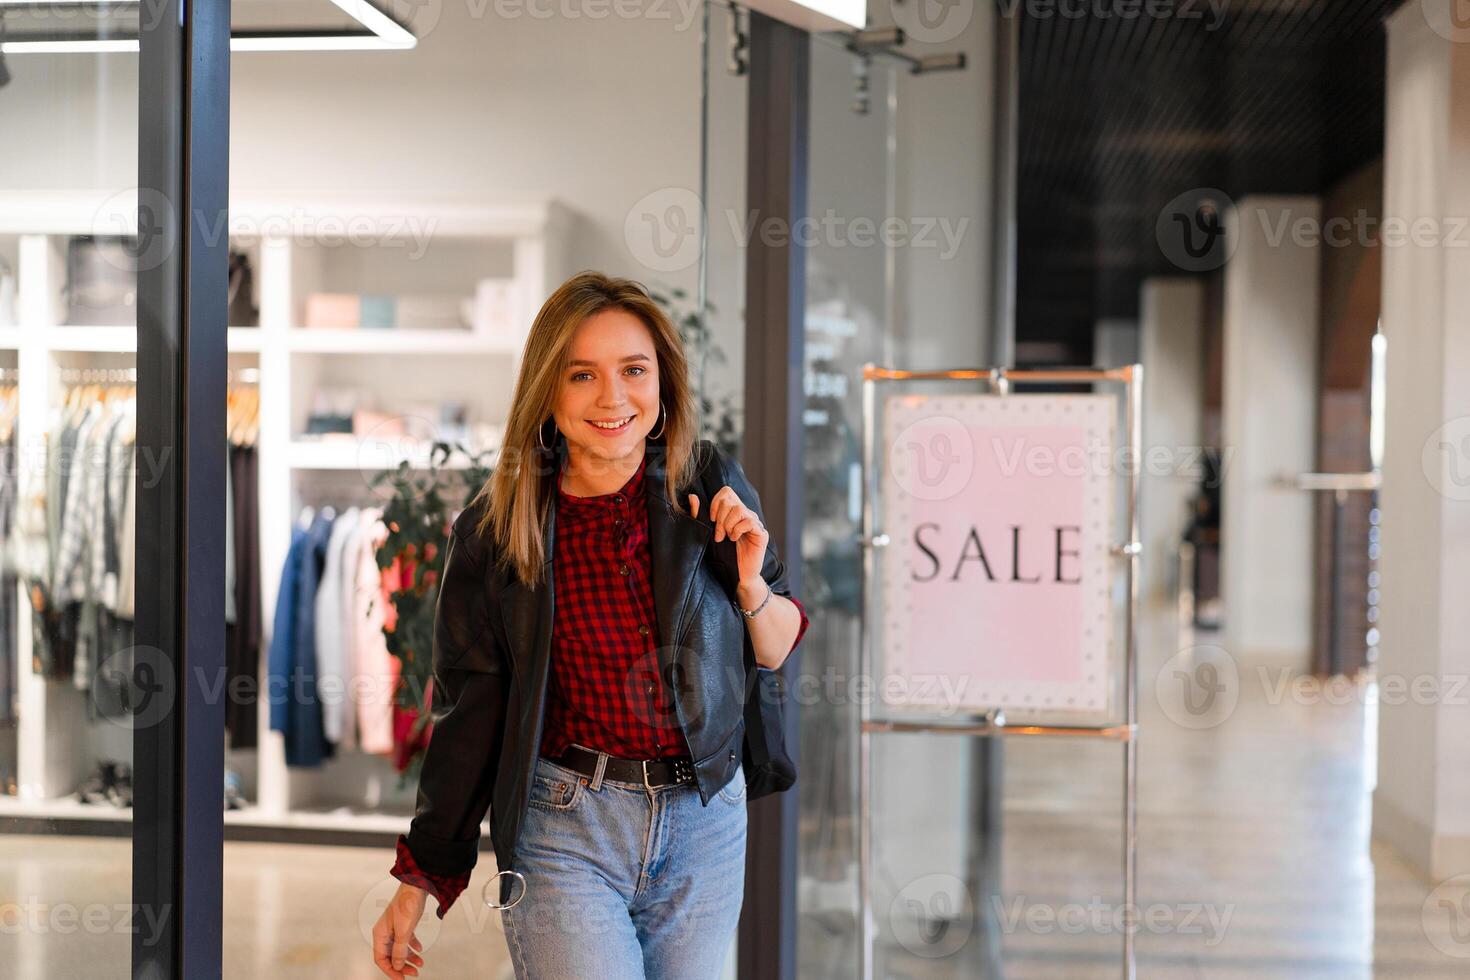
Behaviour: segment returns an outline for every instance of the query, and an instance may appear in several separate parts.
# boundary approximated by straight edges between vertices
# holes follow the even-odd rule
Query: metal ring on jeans
[[[500,871],[487,882],[482,890],[482,898],[489,909],[504,911],[514,907],[524,898],[528,887],[524,876],[518,871],[511,870],[507,871]],[[512,875],[520,880],[522,887],[522,891],[511,903],[502,905],[498,901],[493,902],[485,896],[492,884],[499,880],[502,875]]]

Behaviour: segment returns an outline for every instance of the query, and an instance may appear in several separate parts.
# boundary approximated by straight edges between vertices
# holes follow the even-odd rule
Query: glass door
[[[0,160],[0,892],[4,893],[5,975],[21,978],[218,975],[217,933],[206,928],[219,903],[210,870],[218,866],[217,809],[190,809],[182,788],[205,785],[217,767],[204,749],[183,758],[190,722],[208,721],[207,699],[180,681],[190,665],[208,675],[215,596],[206,597],[214,518],[208,503],[223,484],[205,478],[212,446],[208,389],[214,332],[223,371],[223,266],[214,269],[207,237],[188,234],[223,211],[223,132],[211,121],[222,116],[228,28],[218,9],[186,0],[110,4],[20,3],[0,1],[0,127],[8,147]],[[185,159],[214,174],[214,183],[193,181]],[[193,569],[203,602],[183,590]],[[180,438],[190,415],[198,427],[191,443]],[[217,785],[203,796],[217,807]]]

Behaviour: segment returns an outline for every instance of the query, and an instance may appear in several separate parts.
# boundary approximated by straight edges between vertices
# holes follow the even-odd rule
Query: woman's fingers
[[[728,485],[721,488],[711,499],[708,510],[708,518],[715,527],[714,539],[717,543],[726,539],[737,540],[747,531],[760,526],[753,510],[746,506],[733,489]],[[688,497],[692,516],[698,517],[700,508],[699,496],[691,493]]]
[[[385,915],[374,928],[374,962],[381,972],[392,980],[402,980],[403,976],[401,970],[395,967],[392,961],[393,937],[391,920]]]
[[[758,525],[753,514],[747,511],[744,516],[739,518],[729,530],[728,535],[731,539],[737,541],[741,539],[745,533],[756,530]]]
[[[391,961],[395,970],[402,971],[407,961],[409,950],[408,943],[396,938],[392,946],[392,952]]]

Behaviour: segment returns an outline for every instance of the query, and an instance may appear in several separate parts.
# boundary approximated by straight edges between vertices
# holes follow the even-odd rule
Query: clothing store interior
[[[1138,901],[1204,924],[1138,933],[1139,974],[1167,978],[1464,977],[1470,943],[1466,781],[1446,773],[1463,720],[1358,696],[1338,702],[1254,678],[1342,678],[1359,694],[1387,663],[1409,676],[1467,670],[1448,529],[1465,528],[1463,488],[1426,490],[1431,430],[1470,411],[1448,379],[1469,367],[1450,285],[1470,272],[1362,243],[1293,250],[1295,222],[1461,206],[1470,34],[1433,0],[1358,0],[1074,5],[875,0],[840,30],[831,4],[801,0],[230,0],[227,100],[175,109],[228,132],[227,158],[188,150],[228,188],[228,220],[190,212],[194,240],[227,244],[226,390],[181,394],[190,344],[147,337],[139,322],[160,316],[142,278],[180,263],[142,223],[180,217],[150,185],[152,161],[179,148],[158,136],[159,96],[209,79],[149,62],[150,18],[205,0],[0,0],[0,782],[0,976],[133,978],[154,930],[183,952],[218,942],[225,977],[375,978],[370,930],[396,889],[393,847],[415,813],[418,769],[431,735],[434,603],[445,529],[494,470],[530,323],[552,289],[588,268],[641,281],[683,335],[704,437],[752,466],[810,624],[788,669],[800,779],[782,799],[752,801],[744,915],[721,978],[1111,978],[1134,949],[1115,920],[1130,819],[1138,822]],[[869,526],[874,428],[863,368],[1116,367],[1144,363],[1144,440],[1182,463],[1144,474],[1137,578],[1109,593],[1114,665],[1136,649],[1141,693],[1136,784],[1126,790],[1118,743],[867,730],[871,700],[849,681],[874,635]],[[201,739],[160,682],[173,662],[137,637],[160,575],[146,556],[186,548],[185,521],[223,552],[223,672],[197,681],[222,714],[223,777],[168,813],[183,826],[220,794],[223,867],[155,869],[142,856],[175,825],[143,818],[159,745],[184,772]],[[147,385],[164,376],[170,412],[223,395],[224,471],[210,521],[153,506],[175,462],[139,448],[151,425]],[[487,831],[466,897],[418,926],[429,976],[512,977]],[[1168,229],[1249,204],[1257,215],[1230,261],[1167,244]],[[177,927],[135,899],[159,875],[210,893],[222,917]],[[1177,678],[1225,676],[1244,681],[1214,721],[1169,697]],[[767,213],[773,200],[810,220],[796,229]],[[1451,298],[1432,320],[1424,281]]]

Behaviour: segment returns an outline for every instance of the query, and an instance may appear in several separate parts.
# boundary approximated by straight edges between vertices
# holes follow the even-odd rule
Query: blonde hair
[[[656,351],[663,422],[658,439],[649,441],[644,452],[663,454],[667,495],[676,510],[687,512],[677,491],[692,477],[698,422],[682,340],[675,325],[639,282],[587,270],[568,279],[547,298],[534,320],[525,346],[494,474],[467,505],[487,504],[475,531],[492,536],[502,563],[513,568],[520,580],[533,589],[540,583],[545,559],[543,533],[559,475],[557,440],[565,439],[559,431],[545,449],[537,438],[551,417],[575,332],[589,317],[608,309],[621,309],[639,318],[651,333]]]

